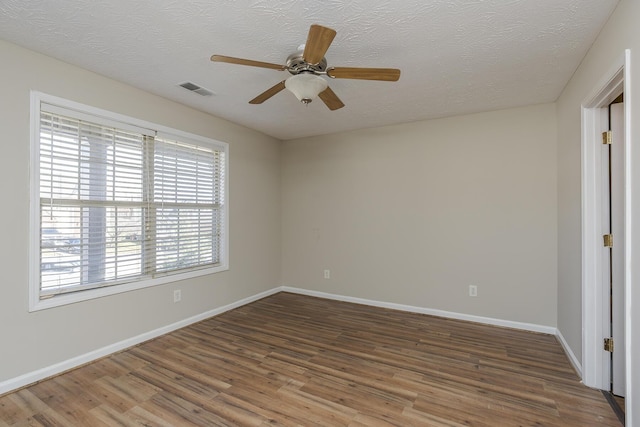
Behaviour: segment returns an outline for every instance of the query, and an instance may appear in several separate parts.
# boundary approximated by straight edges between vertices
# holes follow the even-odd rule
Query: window
[[[226,182],[227,144],[184,133],[34,92],[32,99],[32,236],[31,309],[45,308],[219,271],[227,269]]]

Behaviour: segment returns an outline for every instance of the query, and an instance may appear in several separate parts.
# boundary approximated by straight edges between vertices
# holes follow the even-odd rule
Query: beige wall
[[[261,134],[58,61],[0,41],[0,121],[2,152],[0,159],[0,191],[4,201],[0,216],[3,243],[0,247],[2,277],[0,303],[0,382],[83,354],[271,289],[281,284],[279,250],[280,244],[280,142]],[[178,283],[165,285],[37,312],[28,313],[29,135],[30,89],[39,91],[229,143],[230,147],[230,271]],[[179,287],[182,291],[182,303],[172,303],[172,290]]]
[[[625,93],[625,101],[631,109],[631,216],[632,220],[631,239],[631,271],[632,293],[626,297],[632,309],[630,319],[632,342],[632,371],[627,373],[635,393],[628,397],[625,407],[640,410],[640,369],[637,362],[640,358],[640,332],[637,325],[640,325],[640,293],[637,288],[640,283],[640,226],[640,150],[638,146],[640,114],[640,27],[637,20],[640,15],[640,2],[633,0],[622,0],[557,102],[558,120],[558,220],[559,226],[558,325],[559,329],[578,358],[582,356],[581,267],[581,119],[581,104],[601,83],[601,79],[612,70],[612,66],[624,53],[625,48],[631,49],[631,72],[633,80],[630,91]],[[640,426],[640,413],[636,413],[633,422]]]
[[[556,327],[557,264],[556,128],[555,105],[549,104],[283,142],[282,179],[283,284],[315,291],[546,326]],[[468,297],[468,285],[478,285],[478,298]],[[323,279],[323,269],[331,269],[331,280]]]

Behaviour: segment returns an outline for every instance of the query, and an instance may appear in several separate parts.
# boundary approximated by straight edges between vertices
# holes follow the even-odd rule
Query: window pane
[[[206,150],[200,147],[183,144],[174,141],[156,140],[156,147],[154,159],[154,202],[161,202],[220,204],[222,195],[220,189],[223,182],[220,178],[221,174],[222,156],[220,152],[211,150]]]
[[[140,242],[143,226],[143,136],[69,118],[42,113],[40,147],[41,247],[41,286],[43,290],[52,287],[95,286],[142,274],[142,254]]]
[[[159,208],[156,214],[156,221],[157,225],[156,232],[157,250],[156,255],[157,271],[161,272],[171,270],[220,263],[219,252],[216,248],[219,241],[217,233],[218,226],[217,221],[217,209],[195,209]]]
[[[49,207],[43,206],[41,225],[42,232],[41,243],[42,288],[76,285],[88,285],[120,280],[132,276],[142,275],[142,207]]]
[[[220,253],[219,249],[221,226],[219,222],[223,194],[220,189],[223,184],[222,175],[223,156],[220,152],[175,141],[156,139],[154,161],[154,195],[157,249],[156,256],[156,269],[160,272],[191,267],[216,264],[220,262]]]

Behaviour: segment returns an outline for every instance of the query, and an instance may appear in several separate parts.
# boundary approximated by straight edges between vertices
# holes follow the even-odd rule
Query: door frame
[[[630,62],[630,50],[627,49],[621,57],[613,63],[612,67],[582,104],[581,108],[582,116],[582,174],[581,178],[582,204],[582,380],[585,385],[609,391],[611,378],[610,357],[603,349],[603,339],[609,336],[609,285],[605,286],[603,281],[604,261],[602,254],[602,226],[601,133],[608,129],[608,120],[607,107],[621,93],[629,94],[630,80],[629,66]],[[624,213],[625,235],[624,255],[625,263],[625,322],[626,338],[629,343],[630,305],[627,300],[630,293],[630,220],[630,158],[630,104],[625,102],[625,143],[624,150],[625,166]],[[630,369],[630,347],[628,344],[625,356],[627,369]],[[627,381],[627,395],[629,395],[630,381]]]

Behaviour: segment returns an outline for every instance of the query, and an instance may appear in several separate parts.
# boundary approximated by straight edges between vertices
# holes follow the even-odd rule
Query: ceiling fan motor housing
[[[292,75],[296,75],[302,73],[312,73],[317,75],[326,74],[327,64],[326,58],[324,58],[317,64],[311,64],[305,61],[303,57],[303,52],[298,52],[289,56],[286,63],[287,69]]]

